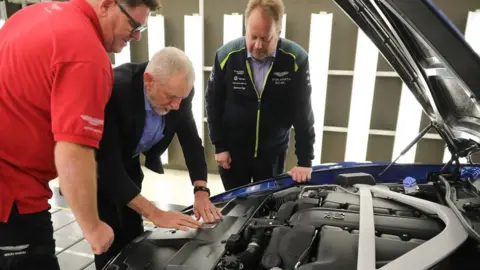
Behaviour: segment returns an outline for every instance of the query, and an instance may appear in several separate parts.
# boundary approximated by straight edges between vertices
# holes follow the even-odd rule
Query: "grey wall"
[[[357,27],[349,19],[335,4],[332,0],[285,0],[287,18],[286,37],[295,41],[308,50],[310,14],[324,11],[333,13],[333,23],[332,40],[330,56],[330,70],[352,71],[354,66],[357,31]],[[378,77],[376,81],[370,129],[394,131],[396,124],[402,83],[398,77]],[[211,66],[215,51],[223,44],[223,14],[230,14],[235,12],[243,14],[247,0],[204,0],[205,30],[205,66]],[[329,75],[325,119],[325,126],[342,127],[347,128],[353,75]],[[160,13],[165,16],[166,34],[166,45],[184,48],[184,16],[200,12],[198,0],[162,0],[163,7]],[[433,0],[463,33],[468,12],[480,8],[480,0]],[[342,161],[344,157],[346,138],[346,133],[325,131],[323,139],[322,152],[322,162]],[[393,149],[394,137],[386,135],[370,135],[368,145],[367,160],[390,161]],[[444,144],[441,140],[431,139],[424,139],[419,142],[415,162],[442,162]],[[149,36],[145,33],[140,42],[132,42],[131,47],[132,62],[148,61],[147,45]],[[176,138],[169,149],[169,167],[176,168],[185,168],[182,152]],[[205,122],[204,132],[206,155],[210,172],[216,172],[213,154],[214,150],[208,138],[208,129]],[[293,154],[294,148],[294,140],[292,136],[290,151],[288,157],[287,168],[293,166],[296,160]],[[393,71],[380,55],[378,65],[378,71]],[[20,8],[18,4],[7,4],[9,16]],[[429,123],[423,115],[421,129]],[[210,73],[206,70],[203,75],[206,81]],[[204,94],[200,90],[196,94]]]

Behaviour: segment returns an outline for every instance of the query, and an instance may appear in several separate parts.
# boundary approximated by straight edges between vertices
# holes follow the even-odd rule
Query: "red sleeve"
[[[51,97],[51,108],[52,130],[55,141],[65,141],[89,146],[97,148],[103,133],[104,123],[104,110],[111,93],[113,80],[111,73],[97,63],[79,62],[71,63],[60,63],[55,66]]]

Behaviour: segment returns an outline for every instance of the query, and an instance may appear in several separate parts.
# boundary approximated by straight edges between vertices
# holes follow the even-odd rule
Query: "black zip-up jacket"
[[[276,56],[266,76],[263,90],[260,95],[256,90],[253,78],[254,74],[247,58],[246,39],[242,37],[227,43],[217,50],[211,74],[207,84],[206,95],[206,111],[210,138],[215,147],[216,153],[227,151],[233,151],[255,157],[270,157],[288,149],[290,130],[293,125],[295,132],[295,152],[299,166],[310,167],[314,156],[313,145],[315,140],[314,121],[311,103],[311,89],[308,56],[307,52],[294,42],[286,39],[280,39],[277,45]]]

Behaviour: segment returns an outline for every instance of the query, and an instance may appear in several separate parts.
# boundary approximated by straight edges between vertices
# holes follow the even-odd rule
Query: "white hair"
[[[146,68],[145,72],[152,74],[153,78],[162,82],[162,83],[166,83],[171,75],[177,72],[181,72],[184,76],[186,85],[192,88],[195,80],[195,74],[192,63],[186,54],[181,50],[177,48],[173,47],[165,47],[159,51],[154,54],[152,58],[149,62]]]

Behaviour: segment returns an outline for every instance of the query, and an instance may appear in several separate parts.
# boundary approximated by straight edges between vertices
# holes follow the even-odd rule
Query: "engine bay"
[[[410,186],[400,183],[377,184],[372,176],[364,173],[337,174],[333,185],[301,185],[274,192],[268,190],[218,203],[224,219],[214,224],[205,224],[199,229],[186,232],[172,229],[156,228],[148,231],[128,245],[105,269],[159,269],[272,270],[318,270],[425,269],[434,270],[479,269],[476,261],[480,253],[480,241],[475,237],[480,231],[480,183],[474,180],[460,181],[457,174],[444,174],[430,173],[428,183]],[[452,204],[458,213],[451,209]]]
[[[227,241],[226,252],[217,265],[215,270],[236,269],[261,269],[338,270],[365,269],[359,266],[359,243],[361,228],[361,200],[355,183],[363,183],[372,184],[373,178],[360,174],[354,175],[339,175],[336,182],[344,185],[303,186],[282,191],[269,198],[240,234],[231,235]],[[374,263],[372,268],[379,269],[420,246],[440,234],[447,227],[438,214],[423,211],[407,204],[395,201],[385,196],[373,194],[371,202],[373,207],[372,215],[374,227],[372,231]],[[468,239],[452,253],[436,262],[430,269],[434,270],[455,269],[478,269],[474,258],[479,255],[478,242]],[[433,181],[427,184],[418,185],[416,191],[408,192],[408,196],[444,206],[445,189],[439,184]],[[468,184],[452,181],[457,199],[478,200],[478,193]],[[407,193],[403,184],[380,184],[376,187],[403,195]],[[472,218],[469,225],[475,225],[478,220],[474,211],[469,213]],[[425,253],[414,254],[420,259]]]

